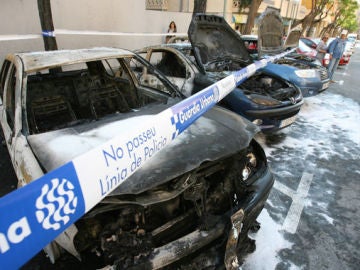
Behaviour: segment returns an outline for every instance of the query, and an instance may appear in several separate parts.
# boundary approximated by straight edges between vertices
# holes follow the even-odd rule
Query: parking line
[[[302,176],[299,185],[298,189],[295,191],[276,181],[274,187],[275,188],[286,195],[290,196],[292,198],[292,202],[286,217],[282,225],[282,229],[292,234],[296,232],[305,203],[305,200],[308,194],[313,177],[313,174],[307,173],[305,172]]]

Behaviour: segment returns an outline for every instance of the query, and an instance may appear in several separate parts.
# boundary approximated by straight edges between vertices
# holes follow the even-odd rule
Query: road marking
[[[286,195],[292,198],[292,202],[286,217],[282,225],[282,229],[292,234],[296,232],[305,203],[306,198],[308,194],[311,183],[313,178],[313,174],[307,173],[305,172],[302,176],[299,185],[298,189],[295,191],[280,183],[275,182],[274,187],[275,188]]]

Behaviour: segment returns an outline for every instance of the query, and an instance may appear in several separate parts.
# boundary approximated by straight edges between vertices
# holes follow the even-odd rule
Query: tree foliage
[[[312,8],[308,14],[304,18],[297,20],[293,23],[293,27],[295,27],[301,23],[302,29],[302,34],[309,35],[312,28],[321,22],[327,17],[330,16],[333,18],[331,23],[321,30],[320,37],[326,32],[333,36],[337,35],[341,29],[346,29],[350,31],[355,31],[358,26],[356,19],[356,13],[358,5],[356,0],[312,0]],[[335,6],[335,12],[332,11]]]
[[[338,5],[333,14],[331,14],[333,19],[332,22],[322,29],[320,36],[326,32],[330,34],[331,36],[335,36],[339,35],[340,31],[344,28],[350,32],[355,32],[359,26],[357,20],[356,12],[359,6],[356,0],[339,0]]]
[[[340,3],[339,13],[340,13],[338,24],[340,28],[350,30],[348,31],[352,32],[358,29],[358,26],[356,13],[359,7],[358,1],[354,0],[341,0]]]
[[[332,8],[334,4],[334,0],[312,0],[312,8],[308,14],[303,18],[299,20],[297,20],[293,23],[293,27],[296,27],[297,25],[301,24],[302,28],[302,36],[306,31],[306,35],[309,35],[310,32],[313,27],[320,22],[326,18],[326,17],[331,14],[329,13]]]

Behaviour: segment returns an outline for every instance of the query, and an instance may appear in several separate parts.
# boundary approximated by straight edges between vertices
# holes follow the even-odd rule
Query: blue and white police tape
[[[248,67],[244,68],[156,115],[150,117],[150,120],[139,126],[134,126],[131,130],[116,137],[84,154],[77,157],[70,162],[48,173],[27,185],[5,196],[0,199],[0,264],[3,269],[15,269],[21,266],[102,200],[106,196],[158,152],[165,147],[194,122],[237,86],[259,69],[275,58],[256,62]],[[159,142],[158,147],[154,147],[154,141]],[[103,184],[99,185],[99,179],[104,179]],[[151,136],[151,141],[143,138]]]
[[[42,32],[42,36],[47,37],[55,37],[55,32],[50,30],[43,30]]]
[[[43,36],[50,37],[54,37],[57,35],[71,35],[94,36],[116,36],[139,37],[161,37],[169,35],[168,33],[150,33],[116,32],[97,31],[87,30],[73,30],[61,29],[57,29],[53,31],[42,31],[41,35],[37,34],[12,35],[0,35],[0,41],[5,41],[22,40],[42,38]],[[174,36],[187,37],[187,33],[173,33],[170,35]]]

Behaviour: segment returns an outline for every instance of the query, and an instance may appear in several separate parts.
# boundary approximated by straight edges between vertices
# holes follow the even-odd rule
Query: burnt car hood
[[[242,61],[246,64],[252,63],[252,60],[247,50],[243,41],[240,37],[227,23],[223,17],[212,15],[198,14],[192,18],[188,31],[188,36],[194,50],[195,57],[199,65],[205,70],[207,65],[215,61],[224,60],[235,59],[238,61]]]
[[[203,162],[214,160],[231,155],[247,147],[255,134],[259,131],[258,127],[245,119],[225,109],[216,106],[200,118],[166,147],[157,153],[156,158],[151,159],[120,185],[112,194],[136,194],[159,185],[196,168]],[[97,121],[80,126],[28,136],[29,143],[38,160],[47,172],[52,170],[70,161],[76,157],[106,142],[121,132],[146,121],[153,115],[166,109],[166,105],[160,105],[128,114],[126,119],[121,119],[121,114],[116,121]]]
[[[258,42],[257,46],[259,59],[260,58],[266,55],[274,55],[278,54],[282,52],[286,49],[293,48],[297,47],[300,37],[302,31],[295,29],[291,31],[284,42],[284,38],[285,29],[283,21],[277,8],[267,7],[265,11],[260,15],[258,22]]]

